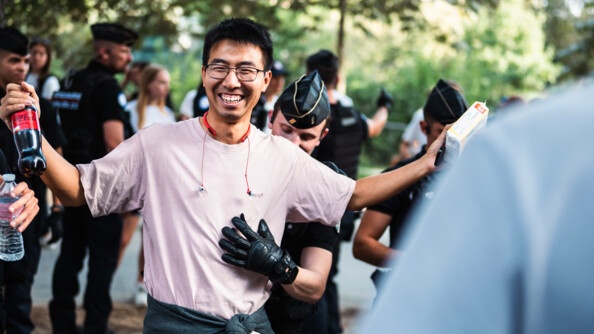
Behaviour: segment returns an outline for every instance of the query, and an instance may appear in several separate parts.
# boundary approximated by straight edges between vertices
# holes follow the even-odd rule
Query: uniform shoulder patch
[[[118,96],[118,101],[119,103],[122,107],[123,108],[125,107],[127,103],[127,99],[124,93],[123,92],[119,92],[121,93]]]

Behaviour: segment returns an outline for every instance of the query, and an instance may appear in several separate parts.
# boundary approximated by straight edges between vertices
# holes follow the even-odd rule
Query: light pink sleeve
[[[296,167],[290,181],[288,196],[289,212],[287,216],[287,221],[298,222],[305,222],[316,221],[326,225],[334,226],[338,224],[346,209],[355,188],[355,181],[338,173],[304,153],[298,155],[296,162]]]
[[[141,209],[143,205],[143,196],[145,192],[145,181],[146,165],[140,136],[136,135],[120,144],[114,150],[104,157],[87,164],[80,164],[76,166],[81,174],[80,178],[86,200],[90,210],[93,216],[100,216],[116,212],[123,212]]]

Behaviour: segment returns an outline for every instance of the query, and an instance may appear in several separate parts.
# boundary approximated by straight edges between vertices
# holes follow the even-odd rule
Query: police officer
[[[377,102],[377,110],[373,117],[369,118],[354,108],[352,99],[336,90],[339,80],[339,58],[328,50],[321,50],[306,59],[307,73],[317,70],[320,74],[327,88],[331,109],[331,121],[329,126],[330,132],[317,148],[313,156],[320,161],[332,161],[351,178],[356,180],[360,155],[363,144],[367,138],[378,136],[384,129],[393,98],[383,90]],[[310,317],[305,326],[307,333],[341,333],[340,316],[338,301],[338,291],[333,278],[338,272],[337,266],[340,248],[338,243],[333,252],[333,263],[325,293],[315,317]],[[347,211],[340,222],[340,240],[350,240],[354,229],[354,222],[357,217],[355,212]]]
[[[277,284],[273,286],[271,295],[265,307],[275,334],[301,333],[302,322],[313,312],[315,303],[322,297],[332,262],[332,252],[338,240],[338,232],[336,228],[323,225],[316,222],[311,222],[306,224],[287,222],[280,247],[288,251],[291,256],[300,267],[298,275],[309,275],[310,279],[309,284],[304,288],[296,288],[300,278],[298,276],[292,287],[285,285]],[[296,144],[309,154],[319,145],[321,140],[328,134],[328,125],[330,114],[330,107],[326,90],[323,82],[317,70],[289,85],[280,96],[272,111],[270,127],[272,134],[284,137]],[[333,169],[338,170],[334,164],[328,163]],[[305,291],[306,295],[300,295],[298,291]]]
[[[34,277],[37,271],[40,257],[41,248],[38,240],[42,235],[43,223],[47,217],[48,210],[46,198],[46,186],[38,176],[27,178],[18,170],[18,152],[14,141],[12,132],[7,128],[1,128],[0,133],[0,148],[5,154],[9,169],[7,172],[15,174],[17,182],[25,181],[28,185],[38,196],[40,209],[39,213],[34,219],[34,224],[22,233],[25,251],[25,257],[20,261],[7,263],[8,271],[13,274],[6,282],[5,292],[6,312],[6,327],[7,333],[31,333],[35,328],[30,316],[32,305],[31,293]],[[0,28],[0,98],[6,94],[5,90],[7,83],[18,83],[24,81],[29,68],[29,39],[14,27]],[[60,147],[65,144],[65,138],[57,122],[56,112],[51,108],[51,104],[48,100],[40,99],[40,104],[44,111],[40,116],[40,122],[44,137],[53,145]],[[61,214],[61,207],[55,206],[52,210],[53,221],[57,223]]]
[[[20,295],[21,300],[15,300],[15,294],[10,292],[26,279],[26,273],[23,269],[31,262],[24,258],[18,261],[10,262],[0,260],[0,333],[20,333],[29,333],[34,329],[31,327],[24,327],[32,324],[29,317],[30,313],[22,313],[23,309],[18,307],[26,304],[21,301],[31,301],[30,295]],[[34,196],[34,192],[30,190],[26,182],[20,182],[15,189],[15,193],[20,197],[18,201],[13,204],[16,210],[22,209],[21,214],[14,221],[18,220],[17,225],[21,230],[31,223],[39,210],[38,201]],[[0,150],[0,174],[12,173],[2,150]],[[19,311],[8,314],[11,326],[7,329],[7,308]],[[1,175],[0,177],[0,183],[3,182]],[[19,304],[13,305],[14,301]],[[24,203],[20,206],[18,202]]]
[[[114,75],[125,72],[127,66],[132,60],[131,47],[138,38],[137,33],[119,24],[113,23],[99,23],[91,26],[94,58],[86,68],[69,74],[64,80],[63,90],[54,94],[54,104],[58,106],[63,128],[69,140],[63,151],[65,159],[73,164],[88,163],[105,155],[125,139],[125,112],[126,98]],[[75,297],[79,291],[78,274],[82,268],[85,257],[88,251],[88,276],[83,305],[85,309],[84,333],[104,333],[108,330],[107,325],[112,306],[109,290],[117,262],[122,226],[121,215],[115,214],[93,218],[87,206],[66,208],[64,219],[64,235],[60,254],[55,265],[52,286],[53,297],[50,303],[50,316],[54,332],[61,333],[72,333],[76,331]]]
[[[396,243],[413,207],[420,201],[429,200],[434,196],[436,172],[424,177],[397,195],[379,204],[368,207],[362,218],[353,243],[353,253],[356,258],[378,267],[385,267],[389,260],[398,255]],[[468,108],[468,104],[457,86],[440,79],[432,90],[423,108],[424,118],[417,125],[427,138],[427,144],[423,146],[421,151],[413,157],[400,162],[396,165],[385,170],[385,172],[399,168],[420,158],[426,151],[426,147],[431,145],[447,124],[455,122]],[[372,279],[377,289],[388,270],[384,268],[374,271]],[[390,248],[377,241],[379,238],[389,226]]]

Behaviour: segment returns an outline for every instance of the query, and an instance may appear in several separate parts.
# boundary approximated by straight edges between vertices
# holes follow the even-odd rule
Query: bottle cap
[[[4,182],[14,182],[15,180],[15,174],[4,174],[2,175]]]

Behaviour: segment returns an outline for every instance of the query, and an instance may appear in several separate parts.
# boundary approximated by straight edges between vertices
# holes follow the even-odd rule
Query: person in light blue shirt
[[[439,333],[446,334],[483,333],[516,333],[541,334],[594,332],[594,191],[594,132],[591,128],[594,123],[594,107],[591,100],[593,86],[573,89],[564,95],[521,106],[514,112],[501,117],[470,143],[464,153],[442,181],[440,191],[429,205],[418,211],[404,242],[406,253],[395,265],[375,308],[362,324],[357,333]]]

